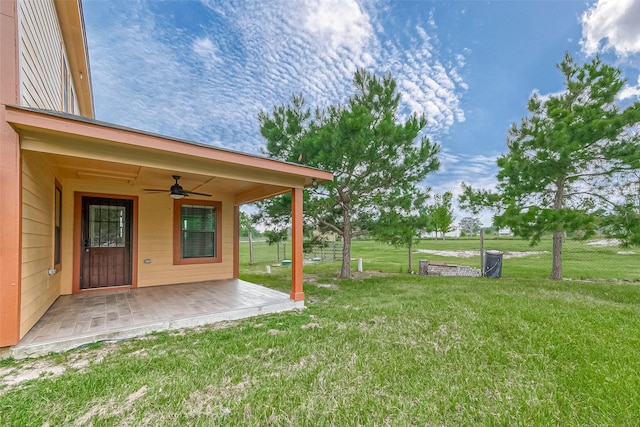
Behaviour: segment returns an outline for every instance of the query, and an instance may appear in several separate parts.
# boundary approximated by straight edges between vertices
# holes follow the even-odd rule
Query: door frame
[[[72,292],[73,294],[89,292],[100,292],[129,289],[137,287],[138,270],[138,196],[83,192],[76,192],[74,194],[74,206],[73,259],[73,269]],[[82,243],[82,197],[91,197],[117,199],[127,200],[132,201],[132,224],[131,279],[131,286],[121,286],[92,289],[80,289],[80,282],[81,259]]]

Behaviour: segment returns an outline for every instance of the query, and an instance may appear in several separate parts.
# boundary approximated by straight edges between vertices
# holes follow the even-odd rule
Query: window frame
[[[61,108],[62,112],[69,113],[70,98],[70,94],[71,78],[67,60],[66,56],[63,49],[62,50],[61,78],[61,93],[62,97],[61,102]]]
[[[53,259],[54,269],[57,271],[61,271],[62,261],[62,216],[63,192],[61,183],[56,178],[54,181],[54,193],[53,226]]]
[[[187,200],[183,199],[175,199],[173,206],[174,211],[173,220],[173,265],[179,265],[218,263],[222,263],[222,203],[218,201],[198,200]],[[215,243],[216,247],[215,257],[186,258],[182,258],[182,243],[181,214],[183,205],[194,205],[199,206],[214,207],[216,211]]]

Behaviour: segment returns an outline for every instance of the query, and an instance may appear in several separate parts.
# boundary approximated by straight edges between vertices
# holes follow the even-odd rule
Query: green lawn
[[[640,248],[623,248],[616,246],[597,246],[574,240],[568,240],[564,243],[563,256],[564,278],[581,279],[640,281]],[[485,239],[484,248],[505,251],[505,258],[503,262],[503,277],[512,278],[536,278],[545,279],[550,276],[552,257],[552,243],[550,239],[543,240],[538,245],[531,247],[527,241],[519,239],[493,239]],[[408,252],[406,248],[399,248],[383,243],[372,241],[354,241],[352,245],[352,258],[363,258],[364,268],[388,272],[408,272]],[[413,252],[413,270],[418,272],[418,260],[425,259],[475,267],[479,268],[480,264],[479,256],[464,258],[453,256],[443,256],[417,252],[421,250],[450,251],[479,251],[479,239],[457,239],[420,241]],[[506,258],[507,252],[543,252],[518,258]],[[353,262],[354,269],[357,264]]]
[[[560,425],[564,426],[637,425],[640,418],[640,287],[636,284],[545,280],[518,274],[519,267],[507,263],[502,279],[468,279],[367,272],[353,280],[335,280],[340,264],[325,264],[305,267],[307,309],[297,312],[265,316],[220,326],[153,335],[145,338],[95,346],[59,355],[24,361],[0,360],[0,425],[249,425],[368,426],[401,425]],[[354,247],[369,264],[381,270],[397,271],[388,247]],[[243,279],[288,291],[289,269],[275,267],[272,274],[246,273]],[[374,262],[373,253],[382,253],[378,258],[390,258]],[[30,373],[36,378],[18,382]]]
[[[580,241],[568,239],[563,246],[563,269],[565,278],[580,280],[586,279],[640,282],[640,248],[624,248],[616,246],[599,246]],[[484,249],[495,249],[507,252],[541,252],[518,258],[504,258],[503,263],[503,277],[526,277],[544,279],[550,277],[552,257],[552,242],[550,238],[543,239],[538,245],[531,247],[527,240],[505,238],[497,239],[491,235],[484,241]],[[396,273],[408,271],[408,252],[406,248],[398,248],[384,243],[373,241],[353,241],[352,246],[352,258],[363,258],[365,269]],[[446,262],[479,268],[480,264],[479,256],[464,258],[420,253],[419,250],[454,251],[475,251],[479,253],[479,238],[459,238],[461,239],[433,240],[421,240],[413,251],[413,270],[418,272],[418,260],[423,259]],[[240,245],[241,266],[251,271],[265,271],[265,266],[276,262],[276,248],[263,242],[254,242],[255,262],[254,266],[249,266],[249,247],[247,242]],[[333,251],[330,245],[325,251],[326,260],[333,261]],[[287,244],[287,253],[281,253],[281,258],[290,258],[290,244]],[[336,250],[337,259],[341,259],[341,245]],[[312,258],[312,254],[306,254],[306,258]],[[354,261],[353,269],[358,265]]]

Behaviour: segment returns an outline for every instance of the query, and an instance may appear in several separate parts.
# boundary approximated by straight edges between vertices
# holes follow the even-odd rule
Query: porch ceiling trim
[[[244,180],[264,184],[263,192],[257,191],[238,195],[238,200],[244,203],[265,198],[265,192],[273,195],[285,193],[284,187],[304,187],[333,180],[333,174],[322,170],[196,143],[141,131],[68,114],[7,105],[5,109],[6,119],[21,135],[22,149],[65,155],[174,170],[189,170],[203,174]]]
[[[254,202],[265,198],[269,198],[277,196],[292,191],[288,188],[283,189],[282,187],[271,185],[262,185],[260,187],[246,191],[235,196],[235,201],[237,205]]]

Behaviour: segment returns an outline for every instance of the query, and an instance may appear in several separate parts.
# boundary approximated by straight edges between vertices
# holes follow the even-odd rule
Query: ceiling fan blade
[[[170,187],[169,192],[169,196],[176,198],[180,198],[175,196],[181,196],[196,195],[209,197],[213,196],[211,194],[201,193],[192,191],[184,190],[182,186],[180,185],[178,181],[181,177],[177,175],[173,175],[172,177],[176,182]],[[144,191],[153,192],[167,192],[167,190],[155,189],[144,189]]]
[[[204,196],[210,197],[213,195],[209,194],[196,192],[185,190],[183,190],[183,193],[186,195],[191,195],[189,194]]]

